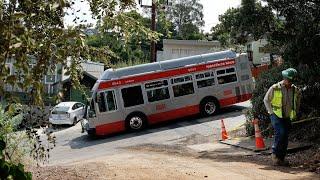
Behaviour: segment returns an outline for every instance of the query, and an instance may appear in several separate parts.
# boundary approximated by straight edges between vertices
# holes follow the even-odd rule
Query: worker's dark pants
[[[288,142],[288,137],[289,131],[291,127],[291,120],[287,118],[280,118],[275,115],[276,114],[271,114],[273,115],[270,115],[271,122],[274,129],[275,134],[274,135],[274,139],[272,147],[272,153],[276,155],[279,159],[284,160],[285,157],[287,152]]]

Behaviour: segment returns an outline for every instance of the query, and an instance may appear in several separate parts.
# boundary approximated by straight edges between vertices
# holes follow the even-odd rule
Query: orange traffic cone
[[[223,119],[221,119],[221,135],[222,141],[223,141],[227,139],[228,139],[228,135],[225,127]]]
[[[253,122],[255,130],[255,138],[256,150],[264,150],[266,149],[264,141],[259,128],[258,124],[258,120],[256,119],[254,119]]]

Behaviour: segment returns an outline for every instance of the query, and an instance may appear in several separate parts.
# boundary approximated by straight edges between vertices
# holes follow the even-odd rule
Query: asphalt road
[[[125,147],[133,146],[137,146],[145,144],[160,144],[158,145],[175,144],[175,140],[196,135],[200,135],[204,137],[211,137],[213,141],[217,141],[220,137],[220,128],[221,124],[219,120],[223,119],[227,130],[230,130],[244,123],[246,121],[242,111],[251,106],[250,102],[248,101],[222,109],[218,115],[206,118],[201,118],[197,116],[185,118],[150,127],[140,132],[132,133],[126,132],[96,139],[89,138],[86,133],[81,133],[81,128],[80,123],[72,127],[63,127],[55,130],[54,134],[56,137],[56,146],[50,153],[49,165],[67,164],[70,163],[79,162],[108,155],[113,155],[123,151]]]

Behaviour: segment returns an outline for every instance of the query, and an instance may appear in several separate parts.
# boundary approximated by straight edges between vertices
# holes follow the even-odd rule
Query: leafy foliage
[[[218,38],[222,45],[229,46],[235,44],[245,44],[248,40],[253,39],[257,40],[264,36],[269,32],[276,27],[277,23],[274,15],[270,7],[266,6],[262,6],[261,3],[254,0],[242,0],[241,6],[238,8],[231,8],[227,10],[224,14],[219,16],[220,23],[215,26],[211,29],[213,36]]]
[[[2,156],[4,148],[6,147],[6,144],[0,136],[0,174],[0,179],[12,179],[27,180],[31,180],[32,178],[32,174],[29,172],[25,172],[24,167],[20,162],[18,165],[8,162],[6,162],[3,156]]]
[[[33,95],[34,99],[34,104],[40,104],[42,101],[41,93],[43,89],[42,81],[46,73],[54,70],[58,63],[65,65],[67,57],[71,57],[71,64],[78,64],[80,52],[87,52],[84,46],[82,37],[80,31],[80,27],[64,29],[62,17],[64,16],[64,8],[70,7],[69,3],[65,1],[44,1],[40,0],[30,1],[24,1],[10,0],[1,2],[0,26],[2,27],[0,31],[0,61],[0,91],[1,95],[5,94],[5,89],[4,85],[10,85]],[[14,66],[15,72],[11,76],[5,65],[7,61],[12,61]],[[74,77],[78,77],[74,74],[75,70],[71,73]]]
[[[0,39],[1,42],[0,47],[0,92],[1,96],[6,94],[8,99],[14,100],[12,96],[5,91],[7,84],[15,89],[19,89],[33,97],[33,104],[42,104],[43,83],[44,75],[51,71],[55,70],[57,63],[66,67],[75,87],[80,87],[79,79],[82,71],[80,64],[87,59],[98,60],[107,64],[113,54],[111,50],[107,47],[95,48],[97,47],[88,47],[85,43],[84,31],[87,27],[81,24],[75,27],[64,27],[63,17],[64,17],[66,10],[70,9],[75,2],[71,0],[48,1],[40,0],[31,1],[13,0],[7,0],[0,3]],[[90,0],[89,2],[93,13],[100,21],[102,32],[115,32],[120,34],[126,42],[133,37],[145,36],[149,39],[156,40],[158,36],[158,33],[153,33],[147,28],[141,25],[138,21],[124,13],[129,9],[135,8],[135,1],[131,0],[107,0],[103,1],[97,0]],[[8,68],[4,65],[9,61],[13,61],[15,72],[11,75]],[[76,22],[79,17],[76,17],[74,21]]]
[[[242,5],[240,8],[230,9],[223,15],[220,16],[221,23],[216,26],[212,29],[214,35],[225,45],[237,43],[244,43],[250,36],[256,39],[261,37],[261,35],[268,37],[269,45],[273,52],[283,56],[285,61],[285,65],[273,68],[256,79],[256,88],[253,93],[252,103],[253,105],[252,110],[247,112],[247,116],[250,120],[254,117],[261,119],[260,124],[264,130],[269,126],[269,118],[263,103],[264,96],[269,87],[282,79],[280,71],[288,67],[293,67],[297,69],[299,74],[299,79],[294,83],[302,89],[301,109],[301,119],[312,117],[318,117],[320,113],[318,106],[320,99],[318,93],[320,89],[319,67],[320,53],[320,40],[319,36],[320,28],[320,13],[319,15],[320,2],[309,0],[302,1],[278,0],[263,0],[269,4],[264,7],[252,0],[242,1]],[[252,124],[247,122],[247,133],[251,135],[253,132]],[[264,135],[270,135],[273,131],[266,131]],[[271,13],[275,11],[275,16]],[[260,26],[258,22],[262,22]]]
[[[98,47],[89,47],[85,42],[84,30],[87,29],[87,25],[80,24],[70,27],[65,27],[63,19],[67,10],[72,8],[76,1],[72,0],[0,0],[0,99],[4,97],[10,105],[5,112],[0,105],[0,135],[1,139],[0,143],[1,151],[0,161],[1,179],[11,178],[14,179],[31,179],[31,173],[24,173],[23,166],[18,160],[28,152],[35,160],[43,162],[49,158],[49,152],[52,147],[43,144],[56,141],[50,134],[47,134],[47,139],[43,139],[34,128],[35,125],[32,120],[37,120],[31,111],[36,105],[43,105],[43,93],[44,89],[43,84],[44,76],[56,69],[57,65],[65,66],[72,81],[72,85],[77,88],[81,88],[80,81],[82,74],[81,63],[86,60],[97,60],[106,63],[114,56],[111,50],[108,46]],[[95,17],[100,20],[101,30],[103,32],[119,33],[123,37],[125,42],[134,37],[144,36],[148,39],[156,40],[158,37],[158,33],[153,33],[147,28],[141,25],[136,19],[128,16],[125,12],[131,9],[135,8],[135,0],[87,0]],[[24,106],[20,112],[15,111],[12,102],[20,101],[14,95],[6,91],[8,86],[14,89],[27,93],[30,98],[28,106]],[[12,62],[14,71],[12,75],[7,65],[6,64]],[[16,124],[23,124],[22,131],[17,132],[18,128]],[[22,120],[17,123],[18,116],[22,116]],[[74,21],[75,24],[80,17],[76,17]],[[27,122],[21,123],[24,119]],[[21,152],[21,148],[26,151]]]
[[[10,105],[5,113],[0,105],[0,179],[31,179],[32,177],[31,173],[24,171],[24,167],[21,163],[22,156],[23,156],[27,153],[23,152],[32,147],[29,140],[25,133],[21,132],[15,133],[16,129],[21,122],[23,118],[21,114],[17,114],[16,107]]]
[[[314,75],[320,72],[320,67],[312,67],[304,65],[301,65],[296,68],[299,73],[298,79],[294,83],[299,87],[302,92],[301,103],[300,107],[299,116],[300,120],[303,119],[313,117],[319,117],[320,113],[318,103],[320,101],[320,97],[318,93],[316,93],[320,91],[320,82],[314,81],[317,77]],[[282,80],[281,71],[287,68],[293,66],[289,64],[285,64],[277,67],[272,68],[266,72],[261,74],[257,80],[256,79],[255,89],[253,92],[253,96],[251,100],[252,104],[252,108],[246,115],[247,119],[257,118],[260,120],[259,124],[263,130],[267,129],[270,124],[269,116],[264,106],[263,99],[268,89],[274,84]],[[248,123],[246,127],[247,127],[247,132],[250,136],[254,133],[252,130],[252,124]],[[267,136],[273,133],[271,129],[262,133]]]
[[[308,0],[297,1],[285,0],[265,0],[268,4],[268,6],[276,11],[278,15],[283,20],[279,27],[272,31],[271,35],[272,43],[280,49],[283,55],[285,60],[290,62],[296,66],[299,64],[308,64],[311,66],[315,66],[319,65],[320,57],[320,15],[319,11],[320,7],[320,1]],[[319,77],[316,81],[319,82]]]
[[[247,116],[247,118],[250,117],[250,119],[257,118],[260,120],[259,122],[260,128],[264,130],[268,128],[270,124],[270,120],[263,101],[265,95],[269,88],[274,84],[282,80],[281,70],[285,70],[287,66],[282,65],[277,67],[272,68],[266,72],[261,74],[256,80],[255,88],[253,92],[253,96],[251,100],[252,103],[251,116]],[[273,132],[272,131],[268,131],[263,133],[263,135],[268,135]],[[251,126],[253,131],[252,122],[251,124],[247,124],[247,129],[250,129]],[[246,132],[251,135],[255,133],[252,131]]]
[[[169,8],[167,12],[168,16],[168,18],[172,21],[173,25],[175,28],[176,34],[172,35],[177,39],[201,39],[205,36],[200,32],[200,28],[204,25],[203,14],[203,7],[199,0],[174,0]]]
[[[125,39],[125,35],[118,32],[107,32],[103,33],[103,27],[100,27],[102,33],[98,33],[98,34],[87,37],[86,41],[88,45],[96,48],[107,47],[112,52],[112,56],[110,56],[110,62],[109,66],[120,63],[121,62],[125,63],[137,61],[148,62],[150,61],[150,43],[148,40],[147,34],[143,34],[143,33],[132,36],[128,39]],[[127,16],[132,18],[140,24],[146,28],[149,28],[150,20],[141,16],[139,13],[133,10],[129,12],[123,13]]]

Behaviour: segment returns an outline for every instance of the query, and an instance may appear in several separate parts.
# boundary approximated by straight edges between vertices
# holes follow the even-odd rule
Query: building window
[[[225,84],[235,82],[237,81],[237,78],[236,74],[235,69],[233,66],[232,68],[222,69],[224,70],[219,70],[217,71],[217,75],[218,83],[221,84]]]
[[[47,83],[47,84],[56,82],[56,76],[54,75],[46,75],[45,78],[45,83]]]
[[[124,104],[124,107],[129,107],[138,105],[143,104],[144,104],[144,100],[143,98],[141,86],[139,85],[140,86],[135,86],[122,89],[121,91]]]
[[[168,88],[168,81],[166,80],[160,80],[162,81],[157,81],[145,84],[145,87],[147,91],[148,102],[153,102],[162,100],[171,98],[170,97],[170,96]]]
[[[181,77],[171,79],[171,83],[177,85],[172,86],[174,95],[174,97],[177,97],[192,94],[194,93],[194,88],[192,80],[192,75],[189,75]]]

